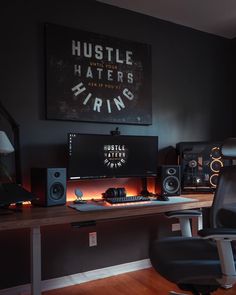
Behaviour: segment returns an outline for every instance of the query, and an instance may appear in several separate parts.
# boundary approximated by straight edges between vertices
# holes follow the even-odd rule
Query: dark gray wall
[[[20,125],[21,138],[22,168],[25,186],[29,187],[30,167],[35,166],[66,166],[65,156],[67,132],[98,133],[108,133],[117,126],[109,124],[100,124],[45,120],[44,47],[43,29],[46,22],[53,23],[121,38],[151,44],[152,48],[152,70],[153,124],[149,126],[139,126],[123,125],[119,126],[122,134],[143,135],[159,135],[161,150],[180,141],[221,140],[232,134],[232,97],[230,64],[232,59],[231,50],[231,41],[146,16],[92,1],[64,0],[16,0],[1,2],[0,31],[1,29],[0,79],[1,83],[0,96],[1,101]],[[87,243],[89,229],[76,230],[70,229],[68,225],[43,229],[43,278],[50,278],[141,259],[148,257],[148,241],[154,228],[164,220],[160,217],[104,223],[97,225],[99,247],[95,248],[88,248]],[[1,264],[0,277],[0,289],[29,281],[29,265],[28,230],[1,233],[0,240]],[[166,228],[161,225],[159,232]]]
[[[236,82],[235,70],[236,68],[236,39],[235,37],[232,41],[232,51],[233,59],[231,71],[232,73],[232,85],[233,93],[232,97],[233,103],[233,107],[232,109],[233,113],[232,120],[233,132],[232,136],[235,137],[236,137],[236,115],[235,117],[236,101],[235,99],[236,95],[236,86],[235,88]]]

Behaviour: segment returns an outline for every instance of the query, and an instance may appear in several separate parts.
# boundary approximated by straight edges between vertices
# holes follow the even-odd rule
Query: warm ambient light
[[[141,201],[137,202],[129,202],[123,203],[111,204],[107,202],[106,202],[105,206],[120,207],[124,207],[138,205],[147,204],[151,201]]]
[[[83,192],[83,199],[86,200],[97,199],[101,199],[104,192],[110,187],[124,187],[126,190],[127,196],[132,196],[139,195],[142,189],[142,184],[140,178],[117,178],[113,179],[92,180],[94,181],[88,180],[83,180],[76,182],[67,182],[67,201],[72,201],[76,199],[75,193],[75,189],[78,188]],[[149,192],[155,192],[155,179],[150,179],[147,183]]]

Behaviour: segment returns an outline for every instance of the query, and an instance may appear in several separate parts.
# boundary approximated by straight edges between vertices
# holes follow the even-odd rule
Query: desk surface
[[[111,210],[84,212],[80,212],[67,206],[46,207],[24,207],[22,212],[18,212],[8,215],[0,215],[0,230],[6,230],[24,228],[29,228],[37,226],[42,226],[62,224],[74,222],[91,221],[89,220],[98,221],[122,218],[128,218],[130,217],[151,215],[171,211],[198,208],[208,207],[212,206],[213,194],[194,194],[192,195],[183,195],[183,197],[188,198],[196,199],[196,201],[190,202],[173,204],[159,205],[149,206],[136,206],[134,205],[122,208],[115,208]]]

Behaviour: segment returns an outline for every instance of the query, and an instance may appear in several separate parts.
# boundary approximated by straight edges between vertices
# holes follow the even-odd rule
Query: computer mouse
[[[169,201],[169,198],[167,196],[163,195],[157,195],[156,198],[157,201]]]

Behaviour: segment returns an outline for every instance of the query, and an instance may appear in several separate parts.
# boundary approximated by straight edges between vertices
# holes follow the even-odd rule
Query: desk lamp
[[[14,148],[11,143],[9,139],[4,131],[0,131],[0,154],[6,155],[10,153],[14,152]],[[12,179],[7,170],[5,166],[1,161],[0,164],[0,170],[7,176],[10,181],[12,181]]]
[[[11,181],[10,183],[0,183],[0,206],[7,207],[11,204],[15,203],[21,205],[25,201],[31,201],[36,198],[33,194],[25,189],[21,185],[21,171],[20,158],[19,129],[18,125],[5,108],[0,101],[0,115],[5,118],[10,125],[12,129],[14,137],[14,144],[12,145],[5,132],[0,132],[0,153],[10,153],[14,151],[15,157],[15,182],[12,181],[10,175],[6,174],[6,169],[5,173]]]
[[[4,131],[0,131],[0,152],[1,154],[5,154],[12,153],[14,150],[14,148],[11,143],[9,139]]]
[[[6,109],[2,104],[0,101],[0,115],[6,119],[6,120],[10,125],[12,129],[14,137],[14,144],[12,145],[9,140],[6,139],[6,135],[7,134],[3,135],[5,132],[0,135],[2,139],[2,142],[0,142],[1,147],[0,148],[0,153],[5,153],[15,152],[15,182],[20,185],[22,181],[21,176],[21,166],[20,162],[19,135],[19,126]],[[5,148],[5,152],[4,152],[4,148]]]

